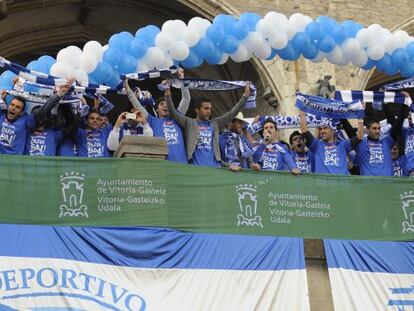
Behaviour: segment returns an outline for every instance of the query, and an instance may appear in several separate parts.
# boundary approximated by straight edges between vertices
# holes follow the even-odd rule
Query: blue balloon
[[[208,38],[205,37],[201,38],[197,44],[193,47],[196,53],[200,56],[204,58],[208,57],[209,55],[213,53],[214,49],[215,48],[213,42]]]
[[[108,44],[110,48],[112,48],[110,47],[116,48],[123,52],[127,52],[129,46],[129,42],[133,40],[127,35],[125,33],[120,33],[112,35],[109,40]]]
[[[278,54],[282,59],[287,60],[292,60],[297,59],[298,52],[296,51],[291,42],[288,42],[287,46],[283,49],[277,50]]]
[[[398,69],[398,68],[393,65],[389,66],[391,67],[385,68],[384,73],[386,73],[388,75],[393,75],[397,74],[399,70]]]
[[[412,61],[408,61],[401,70],[401,75],[402,75],[407,78],[410,78],[414,76],[414,62]]]
[[[358,31],[363,28],[363,26],[351,20],[345,20],[342,24],[342,26],[344,29],[346,36],[347,37],[355,37]]]
[[[341,25],[337,24],[331,29],[330,33],[334,39],[337,44],[341,44],[342,43],[346,40],[347,36],[345,30]]]
[[[140,39],[144,41],[148,47],[150,47],[154,46],[154,43],[155,37],[158,32],[156,32],[158,28],[157,29],[153,28],[157,26],[152,26],[150,27],[146,27],[138,29],[135,35],[135,36],[136,39]]]
[[[38,61],[42,63],[46,66],[46,73],[50,73],[50,69],[55,62],[56,64],[56,59],[48,55],[44,55],[39,58]]]
[[[319,51],[317,46],[314,42],[310,42],[310,43],[307,49],[303,51],[302,50],[303,57],[307,59],[311,59],[315,58],[318,54]]]
[[[184,67],[188,69],[195,68],[199,62],[199,58],[200,58],[197,54],[193,49],[190,49],[190,52],[188,56],[185,60],[181,61],[181,63]]]
[[[4,71],[0,76],[0,84],[2,85],[6,85],[12,87],[13,87],[13,81],[16,76],[17,75],[8,70],[6,71]]]
[[[329,35],[325,35],[319,40],[318,41],[318,48],[323,52],[328,53],[332,51],[335,47],[335,40]]]
[[[121,74],[125,74],[135,72],[135,70],[137,66],[137,59],[132,56],[125,54],[122,59],[118,67]]]
[[[303,52],[303,51],[307,50],[311,42],[311,41],[308,35],[302,32],[297,32],[292,39],[292,43],[293,47],[299,51]]]
[[[120,33],[119,34],[119,35],[127,40],[128,42],[134,39],[134,34],[133,36],[130,32],[124,31]]]
[[[409,55],[406,49],[400,48],[398,48],[394,50],[391,56],[392,61],[393,65],[397,67],[402,69],[408,61],[409,59]]]
[[[115,88],[119,85],[120,81],[119,71],[114,70],[110,78],[106,81],[105,80],[105,84],[111,87],[111,88]]]
[[[36,71],[44,73],[47,73],[47,69],[46,65],[41,62],[37,61],[31,61],[26,67],[27,69]]]
[[[212,24],[207,30],[206,35],[207,38],[212,39],[210,40],[216,44],[220,43],[224,38],[225,34],[223,27],[220,27],[222,26]]]
[[[365,70],[371,70],[375,65],[375,61],[374,61],[371,59],[369,57],[367,62],[364,66],[360,67]]]
[[[219,14],[221,15],[217,15],[213,20],[213,24],[220,26],[224,29],[225,33],[229,33],[231,31],[233,24],[235,24],[237,22],[236,18],[231,15]]]
[[[332,29],[337,23],[335,20],[330,17],[326,16],[319,16],[315,21],[321,24],[322,28],[324,33],[328,33],[330,29]]]
[[[217,48],[215,48],[211,54],[207,57],[206,58],[206,62],[212,65],[214,65],[218,64],[221,60],[223,56],[223,52],[222,52]]]
[[[409,56],[411,60],[414,60],[414,41],[413,41],[409,43],[406,48]]]
[[[230,33],[231,34],[239,40],[242,40],[247,37],[248,33],[249,33],[249,29],[248,25],[244,22],[239,20],[240,21],[235,22],[232,26]]]
[[[122,51],[115,47],[109,47],[107,48],[103,55],[103,60],[108,63],[115,67],[116,66],[118,66],[121,61],[122,57]]]
[[[154,25],[147,25],[145,28],[147,32],[154,36],[154,37],[160,32],[161,32],[160,28]]]
[[[142,58],[146,53],[148,48],[146,44],[143,40],[136,38],[129,43],[129,46],[128,53],[138,59]]]
[[[239,20],[240,21],[244,22],[248,27],[249,29],[249,31],[255,31],[256,27],[256,25],[259,21],[261,18],[261,16],[255,13],[247,12],[240,15]]]
[[[376,62],[376,66],[379,70],[384,71],[388,68],[392,66],[391,56],[390,55],[386,53],[383,58],[379,60]]]
[[[101,83],[103,83],[112,77],[113,69],[111,65],[104,61],[99,61],[101,62],[98,62],[97,66],[93,72],[88,75],[92,77],[92,78],[100,84]]]
[[[0,83],[0,90],[12,90],[13,88],[13,86],[12,85],[8,85]]]
[[[278,51],[279,50],[277,50],[273,48],[272,48],[270,56],[265,60],[271,60],[277,55]]]
[[[312,22],[308,24],[305,29],[305,33],[313,40],[319,40],[323,35],[323,30],[321,24],[316,22]]]
[[[232,53],[236,52],[239,46],[239,42],[235,37],[231,35],[227,35],[220,44],[220,48],[223,49],[221,50],[228,54],[232,54]]]

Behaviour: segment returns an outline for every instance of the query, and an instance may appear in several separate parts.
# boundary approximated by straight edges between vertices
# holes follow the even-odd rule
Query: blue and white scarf
[[[245,142],[239,134],[232,132],[228,130],[224,130],[222,134],[225,138],[226,142],[224,150],[225,160],[232,164],[238,164],[242,165],[244,163],[240,163],[240,160],[246,161],[245,165],[247,166],[247,159],[252,156],[254,152],[252,148]],[[241,160],[237,151],[237,150],[236,143],[241,153]]]
[[[414,88],[414,76],[413,78],[409,78],[404,80],[393,83],[388,84],[383,86],[384,89],[387,90],[397,90],[401,89]]]
[[[297,93],[295,106],[299,109],[303,111],[320,117],[336,119],[342,119],[363,118],[365,114],[363,106],[361,101],[357,101],[353,102],[345,103],[341,101],[314,96]]]
[[[378,110],[382,110],[382,105],[386,103],[393,103],[404,104],[410,107],[410,109],[414,109],[414,105],[412,105],[412,100],[408,97],[406,97],[403,93],[399,92],[392,92],[370,91],[361,91],[345,90],[335,91],[335,99],[344,102],[354,102],[359,100],[365,102],[371,102],[374,109]]]
[[[170,85],[176,88],[187,87],[190,89],[194,89],[206,91],[226,91],[240,89],[246,87],[246,81],[230,81],[218,80],[206,79],[186,78],[181,79],[173,79]],[[249,84],[252,91],[244,107],[246,109],[252,109],[256,108],[256,88],[253,84]],[[162,92],[165,87],[162,83],[157,86]]]

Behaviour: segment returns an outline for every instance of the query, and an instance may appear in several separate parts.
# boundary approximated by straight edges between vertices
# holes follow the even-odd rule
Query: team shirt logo
[[[381,143],[373,142],[368,142],[369,152],[369,163],[372,164],[380,164],[384,163],[384,156]]]
[[[335,166],[339,167],[340,160],[339,158],[337,149],[335,145],[325,145],[324,148],[325,153],[324,164],[327,166]]]

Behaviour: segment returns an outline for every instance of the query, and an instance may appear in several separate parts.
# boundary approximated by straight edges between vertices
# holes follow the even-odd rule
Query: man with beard
[[[319,132],[320,138],[316,138],[308,131],[308,127],[306,121],[306,115],[302,110],[300,113],[300,128],[306,142],[306,145],[314,155],[315,161],[315,173],[350,175],[349,174],[347,159],[347,154],[352,150],[356,148],[363,138],[363,119],[358,119],[358,126],[357,135],[348,140],[338,140],[335,133],[335,129],[330,121],[327,120],[319,126]]]
[[[303,135],[298,131],[294,131],[289,138],[289,142],[292,150],[291,151],[293,158],[296,163],[297,167],[301,173],[309,173],[314,172],[314,157],[312,152],[308,150],[305,150],[305,143]]]
[[[243,128],[246,123],[243,115],[240,111],[232,120],[229,125],[223,132],[220,136],[219,140],[223,165],[228,167],[234,171],[237,171],[243,168],[250,168],[256,170],[260,170],[260,165],[253,162],[253,151],[245,136],[243,134]]]

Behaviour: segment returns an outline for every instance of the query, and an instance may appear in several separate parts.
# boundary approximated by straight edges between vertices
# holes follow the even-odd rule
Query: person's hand
[[[17,76],[13,79],[12,83],[13,81],[13,85],[15,85],[19,80],[19,76]]]
[[[184,69],[182,68],[178,68],[177,74],[178,76],[178,78],[183,79],[184,77]]]
[[[72,85],[75,80],[76,79],[72,78],[67,80],[66,79],[66,84],[58,88],[57,92],[58,96],[62,97],[63,96],[67,94],[71,88]]]
[[[126,118],[126,116],[127,112],[122,112],[118,117],[116,122],[114,126],[118,128],[120,128],[121,127],[124,122],[125,124]]]
[[[259,121],[260,117],[260,115],[256,115],[253,121],[253,123],[257,123]]]
[[[241,167],[236,165],[230,165],[229,168],[230,170],[236,172],[236,171],[240,171],[241,169]]]
[[[2,90],[1,93],[1,97],[3,100],[4,101],[6,99],[7,95],[7,91],[6,90]]]
[[[405,91],[400,92],[406,96],[404,97],[410,97],[409,93]]]
[[[98,97],[95,97],[93,100],[93,108],[94,110],[98,110],[99,108],[99,106],[100,102]]]
[[[251,91],[250,86],[251,86],[251,82],[247,81],[245,86],[243,96],[245,97],[249,97],[251,95]]]
[[[257,163],[253,163],[252,165],[251,163],[251,167],[250,165],[251,169],[252,169],[256,171],[260,171],[261,169],[259,164]]]
[[[147,121],[145,117],[141,111],[139,110],[138,110],[135,112],[136,116],[136,121],[142,124],[143,125],[147,123]]]
[[[124,88],[128,91],[131,90],[131,89],[128,82],[130,80],[126,78],[123,83]]]
[[[291,173],[296,176],[300,174],[300,170],[296,168],[295,168],[291,170]]]

